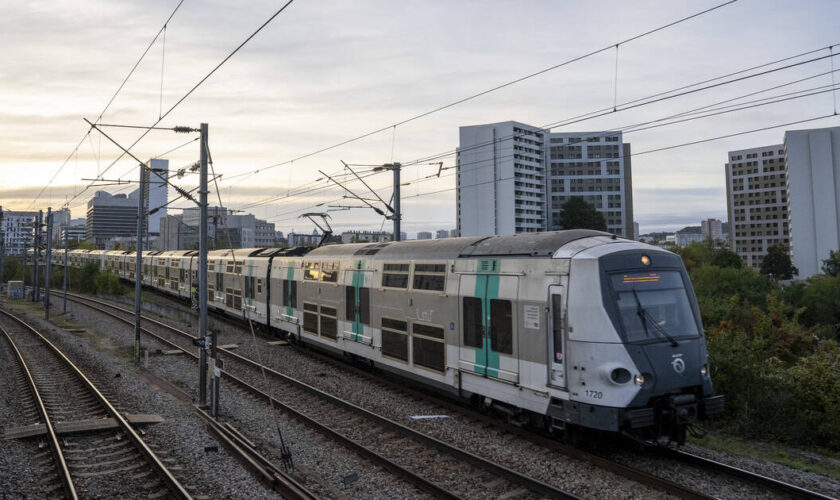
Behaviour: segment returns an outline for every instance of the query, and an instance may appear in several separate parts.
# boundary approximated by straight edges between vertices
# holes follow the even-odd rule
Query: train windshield
[[[608,275],[617,299],[616,305],[620,316],[626,342],[667,341],[674,343],[677,338],[698,336],[698,329],[681,274],[677,271],[648,271],[646,272],[616,273]]]

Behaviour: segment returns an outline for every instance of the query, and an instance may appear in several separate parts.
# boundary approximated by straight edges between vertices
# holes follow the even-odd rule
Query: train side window
[[[470,347],[481,348],[482,346],[482,303],[481,299],[474,297],[463,297],[463,325],[464,345]]]
[[[442,372],[445,370],[445,353],[444,328],[422,324],[412,323],[412,342],[413,360],[414,364]]]
[[[318,308],[317,304],[305,303],[303,305],[304,312],[303,325],[303,331],[317,336],[318,330]]]
[[[506,354],[512,354],[512,335],[512,306],[511,301],[507,300],[492,299],[490,302],[491,322],[491,333],[490,337],[491,345],[491,349],[496,352]]]
[[[408,345],[407,322],[383,317],[381,321],[382,339],[382,352],[384,356],[395,358],[404,361],[408,362]]]
[[[337,312],[336,308],[329,307],[321,305],[320,308],[320,332],[321,336],[333,339],[337,339]]]
[[[553,337],[555,362],[562,363],[563,359],[562,345],[562,317],[561,313],[562,309],[562,296],[559,294],[552,294],[552,312],[553,316],[552,320],[553,330]]]
[[[220,291],[224,289],[223,280],[223,273],[219,272],[217,272],[215,278],[216,276],[216,290]]]
[[[296,309],[296,281],[292,280],[282,280],[283,292],[283,306],[290,306]]]
[[[359,321],[363,324],[370,325],[370,289],[363,287],[359,289],[359,296],[358,307]],[[345,295],[346,309],[346,321],[355,321],[357,310],[355,288],[351,286],[347,286]]]
[[[446,264],[415,264],[413,284],[412,289],[443,291],[445,287],[446,268]]]
[[[258,294],[262,294],[263,279],[257,279],[256,292]]]
[[[368,325],[370,324],[370,288],[360,288],[359,293],[359,297],[360,319],[361,323]]]
[[[409,275],[409,263],[385,263],[383,268],[382,287],[405,289],[408,287]]]
[[[355,321],[356,310],[356,306],[355,287],[351,286],[346,286],[345,289],[346,319],[348,321]]]
[[[339,267],[337,262],[324,262],[321,266],[321,281],[326,282],[337,282],[338,278],[338,267]]]
[[[319,268],[320,267],[318,262],[306,262],[304,265],[304,280],[314,281],[318,281],[320,273]]]

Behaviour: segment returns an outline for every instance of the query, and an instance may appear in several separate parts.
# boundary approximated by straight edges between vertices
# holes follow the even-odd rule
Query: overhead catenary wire
[[[153,38],[116,90],[97,117],[94,123],[98,123],[122,90],[135,71],[167,26],[182,5],[185,0],[180,0],[160,29]],[[46,188],[52,184],[63,169],[71,157],[78,151],[85,139],[89,137],[91,129],[88,129],[79,142],[73,150],[62,163],[45,186],[33,200],[31,206],[35,204]]]
[[[712,84],[711,83],[728,78],[814,54],[828,49],[832,46],[825,46],[817,49],[809,50],[743,69],[693,83],[662,92],[624,102],[615,107],[603,108],[544,125],[542,129],[554,128],[568,125],[603,116],[628,109],[632,109],[674,98],[750,79],[789,69],[821,60],[827,57],[832,58],[837,55],[830,52],[828,56],[813,58],[764,71]],[[433,155],[427,155],[415,160],[401,162],[403,166],[407,166],[455,155],[457,151],[464,152],[470,149],[447,150],[447,151]],[[511,135],[475,145],[470,147],[477,148],[487,146],[498,140],[510,140],[515,136]],[[745,97],[809,79],[805,78],[767,89],[758,91],[738,98]],[[276,201],[277,197],[271,197],[251,203],[248,208]],[[262,170],[258,170],[227,176],[228,180],[245,175],[252,175]],[[821,73],[810,78],[820,76],[826,73]],[[702,85],[706,86],[695,89]],[[621,108],[614,111],[614,108]]]
[[[287,0],[287,2],[282,6],[224,58],[193,86],[150,126],[152,127],[156,126],[182,103],[221,67],[237,53],[252,39],[259,33],[292,3],[295,0]],[[119,161],[129,151],[135,146],[150,132],[151,127],[143,132],[140,136],[103,171],[99,175],[103,175]],[[71,202],[92,186],[92,182],[80,192],[75,194],[70,201]]]
[[[804,124],[838,116],[831,113],[811,117],[799,120],[736,132],[673,145],[665,146],[632,153],[628,155],[621,154],[618,158],[630,158],[700,144],[774,129]],[[455,190],[459,188],[466,188],[489,184],[491,183],[514,179],[516,177],[512,177],[501,178],[465,185],[458,186],[410,195],[402,198],[405,200],[438,194]],[[292,210],[285,213],[294,213],[309,210],[315,206],[310,206]],[[281,219],[275,218],[268,218],[269,221],[280,222],[293,219],[296,217]],[[285,214],[278,214],[278,216],[286,215]]]
[[[592,137],[602,138],[620,131],[626,133],[660,127],[674,124],[742,110],[810,96],[831,91],[823,90],[829,86],[817,87],[765,98],[753,102],[769,101],[759,104],[754,104],[747,102],[732,106],[742,106],[727,110],[713,107],[784,87],[826,75],[827,71],[817,74],[745,94],[656,119],[616,128],[612,128],[608,131]],[[487,146],[495,142],[510,140],[515,136],[512,135],[486,142],[459,150],[460,153]],[[253,208],[268,203],[275,202],[281,199],[287,199],[291,196],[282,196],[250,203],[242,208],[247,209]],[[692,113],[697,113],[704,110],[708,112],[704,115],[691,117]],[[431,157],[438,159],[455,154],[455,151],[445,153],[445,156]],[[786,97],[808,91],[815,91],[808,94],[792,97]],[[414,165],[415,161],[403,163],[405,165]],[[677,120],[672,120],[679,117],[689,117]],[[667,120],[673,121],[663,123],[659,123]],[[425,178],[437,177],[433,175]],[[430,157],[424,157],[427,161]],[[415,179],[408,182],[416,182]],[[445,167],[449,169],[454,167]]]
[[[412,122],[450,108],[531,79],[544,74],[607,51],[617,46],[626,44],[714,11],[736,2],[738,0],[729,0],[722,3],[630,37],[542,69],[445,104],[402,120],[319,149],[303,155],[251,171],[227,177],[230,179],[248,175],[253,175],[271,169],[320,154]]]

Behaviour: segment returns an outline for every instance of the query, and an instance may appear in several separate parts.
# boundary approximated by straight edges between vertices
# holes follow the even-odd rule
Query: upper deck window
[[[446,269],[446,264],[415,264],[413,284],[412,289],[443,291],[445,287]]]

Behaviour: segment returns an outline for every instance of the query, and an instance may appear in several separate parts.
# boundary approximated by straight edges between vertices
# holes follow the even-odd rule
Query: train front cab
[[[562,369],[569,400],[553,398],[548,413],[562,427],[569,424],[625,434],[643,442],[654,443],[666,438],[681,444],[685,441],[686,428],[700,419],[723,410],[723,396],[713,396],[708,360],[698,306],[685,269],[679,257],[655,247],[619,240],[590,242],[589,248],[575,252],[566,251],[571,259],[565,314],[561,321],[563,330],[553,335],[555,345],[559,336],[562,354],[555,351],[549,373]]]

